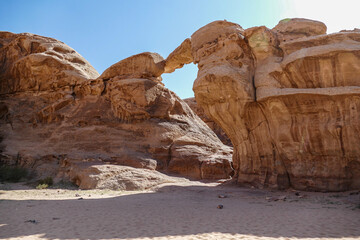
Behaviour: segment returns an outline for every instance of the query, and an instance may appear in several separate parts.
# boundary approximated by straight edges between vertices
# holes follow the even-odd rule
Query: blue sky
[[[92,64],[100,74],[107,68],[122,59],[138,53],[147,51],[159,53],[165,58],[184,40],[199,28],[215,20],[226,20],[238,23],[244,28],[263,25],[272,28],[283,18],[294,17],[303,17],[323,21],[328,27],[328,33],[346,29],[360,28],[360,15],[358,11],[360,7],[360,0],[246,0],[224,0],[220,1],[210,0],[127,0],[33,0],[0,0],[0,30],[18,33],[27,32],[55,38],[66,43],[73,48]],[[182,98],[193,97],[192,84],[196,77],[197,67],[191,64],[170,74],[163,74],[163,81],[167,87],[176,93]]]

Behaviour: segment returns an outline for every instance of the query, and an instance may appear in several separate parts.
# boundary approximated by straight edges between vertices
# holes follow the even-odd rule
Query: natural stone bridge
[[[269,187],[338,191],[360,188],[360,34],[358,30],[342,32],[326,35],[326,26],[320,22],[303,19],[286,19],[271,30],[263,26],[244,30],[237,24],[225,21],[216,21],[202,27],[170,54],[166,60],[156,53],[144,53],[132,56],[113,65],[99,76],[89,63],[68,46],[55,40],[34,35],[1,33],[0,59],[3,64],[0,69],[2,161],[16,160],[24,165],[44,167],[57,160],[58,165],[50,167],[58,176],[70,178],[84,188],[99,187],[94,179],[87,179],[98,170],[81,165],[85,158],[87,162],[99,161],[142,168],[164,170],[202,179],[228,177],[231,171],[229,160],[231,150],[220,142],[181,99],[162,85],[160,76],[192,62],[198,65],[199,70],[193,88],[197,102],[205,111],[228,135],[234,147],[232,160],[235,173],[234,178],[238,183]]]
[[[271,30],[263,26],[244,30],[237,24],[224,21],[213,22],[199,29],[167,58],[164,72],[171,72],[189,62],[198,63],[199,72],[193,87],[198,104],[205,110],[206,114],[222,127],[231,140],[234,146],[233,162],[238,182],[285,188],[291,186],[297,189],[324,190],[343,190],[360,187],[360,31],[347,31],[326,35],[326,26],[320,22],[303,19],[288,19],[282,21]]]

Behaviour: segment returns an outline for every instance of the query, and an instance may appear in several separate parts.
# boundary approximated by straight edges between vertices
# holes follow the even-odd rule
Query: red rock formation
[[[191,36],[191,46],[194,62],[198,64],[199,72],[193,88],[197,102],[204,110],[206,114],[222,127],[234,145],[233,162],[238,183],[283,188],[292,187],[297,189],[338,191],[359,188],[360,184],[360,90],[360,33],[356,31],[344,32],[326,35],[326,26],[320,22],[303,19],[288,19],[280,22],[273,30],[263,27],[256,27],[244,30],[237,24],[224,21],[213,22],[201,28]]]
[[[0,36],[0,55],[1,63],[0,80],[1,96],[0,103],[1,161],[17,163],[37,170],[39,177],[55,176],[59,179],[69,179],[76,182],[81,186],[100,186],[100,183],[84,184],[90,181],[84,172],[93,172],[91,167],[81,168],[81,174],[74,171],[81,162],[88,164],[105,163],[172,172],[199,179],[207,179],[228,178],[232,170],[230,165],[232,149],[222,144],[216,136],[191,110],[184,102],[160,83],[165,64],[164,60],[160,55],[152,53],[142,53],[123,60],[108,68],[100,77],[90,64],[72,49],[60,42],[52,39],[30,34],[15,34],[2,32]],[[99,179],[104,179],[105,174],[99,173]]]

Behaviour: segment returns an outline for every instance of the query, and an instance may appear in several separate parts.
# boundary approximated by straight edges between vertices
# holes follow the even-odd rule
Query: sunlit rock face
[[[339,191],[360,188],[360,32],[354,30],[326,35],[326,26],[321,22],[304,19],[285,19],[272,29],[261,26],[244,30],[237,24],[224,21],[213,22],[201,28],[191,36],[191,46],[194,62],[198,64],[199,71],[193,87],[197,103],[205,110],[206,115],[213,119],[226,133],[234,145],[233,163],[235,168],[235,177],[239,183],[284,189],[290,187],[305,190],[320,190]]]
[[[71,86],[77,85],[90,78],[95,78],[99,75],[94,68],[79,54],[74,50],[65,44],[54,39],[27,33],[19,34],[15,34],[8,32],[0,32],[0,93],[3,94],[28,91],[57,91],[59,88],[65,90]]]
[[[234,179],[240,184],[248,184],[260,187],[289,188],[322,191],[340,191],[360,188],[360,33],[357,29],[326,35],[326,26],[321,22],[304,19],[285,19],[272,29],[263,26],[244,29],[238,24],[225,21],[215,21],[201,28],[186,40],[165,59],[155,53],[140,53],[112,65],[100,76],[90,64],[71,48],[57,40],[30,34],[14,34],[0,31],[0,108],[1,162],[12,162],[35,169],[39,175],[49,175],[71,180],[82,186],[105,186],[109,181],[113,189],[119,181],[131,181],[123,189],[144,184],[139,190],[151,185],[148,180],[153,178],[160,182],[172,181],[161,175],[142,172],[128,168],[168,171],[199,179],[212,179],[229,177],[235,167]],[[197,64],[199,71],[193,87],[197,104],[204,110],[204,114],[222,128],[233,144],[234,150],[222,144],[216,136],[186,104],[161,83],[161,74],[172,72],[191,62]],[[110,176],[109,164],[128,166],[116,168],[113,172],[125,174],[121,176]],[[127,178],[133,174],[137,176],[133,182]],[[95,172],[99,178],[87,176]]]
[[[84,188],[106,187],[106,182],[112,182],[111,188],[136,190],[155,185],[148,183],[152,178],[160,184],[167,181],[166,177],[157,173],[148,173],[156,170],[173,173],[197,179],[210,179],[229,178],[232,172],[231,161],[232,149],[224,145],[199,117],[176,94],[165,88],[161,82],[161,76],[165,68],[165,60],[157,53],[143,53],[129,57],[111,66],[100,76],[88,62],[72,49],[63,43],[53,39],[30,34],[16,34],[0,32],[0,92],[0,134],[1,138],[0,163],[17,164],[34,170],[39,178],[50,176],[58,180],[63,179],[72,181]],[[109,170],[112,165],[119,165],[148,170],[143,172],[117,166]],[[123,186],[124,181],[130,181],[129,186]]]

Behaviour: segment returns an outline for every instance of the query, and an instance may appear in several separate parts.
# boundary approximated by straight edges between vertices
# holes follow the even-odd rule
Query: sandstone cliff
[[[191,51],[194,63],[198,64],[199,71],[193,87],[197,103],[205,110],[206,115],[213,119],[226,133],[234,145],[233,162],[238,183],[283,188],[291,187],[306,190],[327,190],[336,191],[359,188],[360,182],[360,33],[356,31],[347,31],[326,35],[326,26],[320,22],[303,19],[285,19],[272,29],[262,26],[244,30],[237,24],[225,21],[215,21],[201,28],[191,36]],[[181,63],[175,64],[171,66],[181,66]]]
[[[198,179],[209,179],[228,178],[232,172],[231,163],[231,148],[224,146],[215,135],[192,111],[187,105],[172,92],[165,88],[161,82],[161,75],[164,71],[165,61],[160,55],[153,53],[145,53],[136,55],[123,60],[110,67],[100,76],[88,62],[72,49],[63,43],[53,39],[30,34],[16,34],[0,32],[0,108],[1,162],[17,164],[36,170],[38,177],[54,176],[58,179],[69,179],[84,188],[107,186],[99,182],[113,181],[112,188],[139,189],[144,188],[136,184],[123,184],[126,174],[135,178],[153,179],[155,184],[170,180],[154,170],[175,173]],[[121,166],[153,170],[152,172],[128,169]],[[108,166],[115,166],[110,171]]]
[[[292,188],[306,190],[340,191],[360,188],[360,33],[357,29],[326,35],[326,25],[320,22],[304,19],[285,19],[272,29],[262,26],[244,30],[240,25],[225,21],[215,21],[201,28],[187,39],[164,60],[160,55],[153,53],[142,53],[123,60],[110,67],[100,76],[81,56],[64,44],[53,39],[27,34],[0,33],[0,76],[1,161],[16,162],[39,169],[51,169],[60,177],[69,178],[84,186],[104,186],[103,182],[88,178],[88,185],[80,181],[96,171],[99,178],[108,175],[98,173],[108,168],[100,164],[113,164],[174,172],[197,178],[216,178],[229,177],[231,170],[229,159],[231,149],[221,144],[217,137],[191,110],[187,104],[161,84],[161,73],[170,73],[186,64],[193,62],[198,65],[199,71],[193,87],[197,104],[204,110],[204,114],[222,128],[234,146],[233,163],[236,182],[261,187]],[[119,167],[116,172],[125,174],[123,178],[111,178],[111,182],[120,182],[136,172]],[[172,181],[163,176],[151,176],[144,173],[143,180]]]

